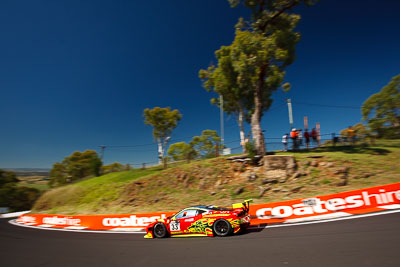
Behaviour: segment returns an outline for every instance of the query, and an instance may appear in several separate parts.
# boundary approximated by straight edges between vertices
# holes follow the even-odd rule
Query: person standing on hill
[[[297,131],[297,136],[299,149],[303,144],[303,136],[302,129],[300,129]]]
[[[305,128],[304,137],[307,149],[309,148],[310,139],[310,135],[307,128],[306,130]]]
[[[298,134],[295,128],[293,128],[290,134],[290,136],[292,140],[293,143],[292,150],[297,150],[297,134]]]
[[[347,135],[349,139],[349,140],[353,145],[355,142],[356,137],[355,130],[351,127],[353,126],[349,126],[347,130]]]
[[[287,147],[289,136],[289,134],[287,133],[283,135],[282,138],[282,142],[284,149],[285,153],[288,149],[288,145]]]
[[[311,135],[313,142],[314,146],[316,146],[317,142],[317,133],[315,129],[316,128],[312,128]]]

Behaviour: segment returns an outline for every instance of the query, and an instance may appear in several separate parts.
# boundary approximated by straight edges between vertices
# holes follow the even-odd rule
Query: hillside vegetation
[[[224,158],[209,159],[181,165],[164,170],[158,167],[113,173],[89,179],[53,189],[42,195],[33,208],[33,213],[70,214],[108,214],[135,213],[177,210],[189,205],[204,204],[229,205],[233,202],[253,197],[255,203],[273,202],[345,191],[367,187],[392,183],[400,181],[400,140],[378,140],[374,146],[359,145],[355,146],[339,146],[335,147],[327,146],[312,150],[293,153],[277,153],[284,155],[294,155],[297,162],[297,172],[284,180],[264,179],[263,174],[263,166],[253,166],[236,162],[232,162]]]

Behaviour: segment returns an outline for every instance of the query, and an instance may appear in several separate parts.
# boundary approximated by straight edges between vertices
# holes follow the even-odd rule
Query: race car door
[[[170,230],[172,235],[177,234],[186,234],[190,233],[187,228],[196,220],[196,215],[198,214],[197,209],[189,209],[181,211],[179,214],[177,214],[174,219],[175,220],[171,220],[170,225]]]

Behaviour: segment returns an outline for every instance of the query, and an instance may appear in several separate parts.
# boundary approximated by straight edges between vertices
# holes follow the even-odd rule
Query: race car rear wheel
[[[226,220],[225,219],[221,219],[216,221],[215,221],[213,225],[213,230],[216,236],[220,236],[221,237],[229,235],[232,231],[232,227],[230,223]]]
[[[158,223],[154,225],[153,229],[153,233],[156,238],[162,238],[166,237],[168,232],[167,231],[166,226],[162,223]]]

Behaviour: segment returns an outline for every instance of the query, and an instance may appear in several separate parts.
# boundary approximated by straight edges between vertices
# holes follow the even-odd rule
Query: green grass
[[[307,173],[297,179],[290,179],[285,183],[271,184],[271,190],[267,191],[263,197],[259,196],[261,188],[268,186],[261,184],[262,178],[262,167],[246,167],[242,169],[242,163],[231,163],[223,158],[202,160],[174,165],[165,170],[155,167],[143,170],[139,169],[109,174],[99,177],[92,178],[49,190],[36,203],[32,212],[42,213],[65,214],[107,214],[177,210],[190,205],[201,204],[214,204],[224,206],[248,198],[253,198],[255,203],[265,203],[342,192],[372,186],[400,182],[400,140],[378,140],[374,146],[341,146],[333,147],[327,146],[312,150],[293,153],[277,153],[279,154],[294,155],[299,165],[299,170]],[[349,167],[348,182],[346,186],[338,186],[337,182],[341,179],[334,173],[335,169],[345,166]],[[305,163],[316,160],[321,164],[333,163],[334,167],[312,167]],[[250,172],[261,173],[258,179],[252,182],[247,181],[247,177]],[[302,186],[301,192],[292,193],[291,188]],[[243,192],[238,195],[234,192],[239,188],[243,188]],[[317,155],[323,157],[316,159],[308,157]]]
[[[19,182],[18,185],[20,187],[25,187],[38,189],[38,190],[43,192],[49,190],[50,188],[48,184],[46,183],[31,183]]]

